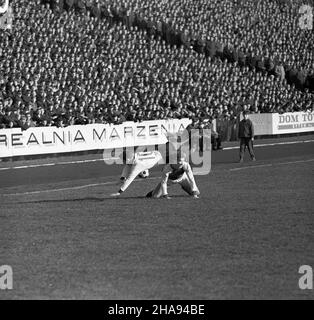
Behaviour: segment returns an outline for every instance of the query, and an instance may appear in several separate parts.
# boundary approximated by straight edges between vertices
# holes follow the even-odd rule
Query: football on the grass
[[[149,177],[149,170],[144,170],[146,171],[141,172],[139,175],[140,178],[145,178]]]

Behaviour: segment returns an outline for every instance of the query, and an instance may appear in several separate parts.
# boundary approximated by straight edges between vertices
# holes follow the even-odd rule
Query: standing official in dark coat
[[[256,160],[253,148],[254,134],[254,126],[252,122],[249,118],[248,112],[244,111],[243,113],[244,119],[240,122],[239,129],[240,149],[240,163],[242,163],[244,159],[244,155],[246,147],[248,148],[252,161],[256,161]]]

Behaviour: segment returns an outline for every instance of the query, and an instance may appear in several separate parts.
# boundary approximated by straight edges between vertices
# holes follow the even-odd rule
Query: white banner
[[[147,121],[139,123],[130,122],[126,122],[121,125],[104,125],[100,124],[76,126],[72,126],[64,128],[48,127],[39,127],[31,128],[25,131],[18,128],[14,129],[4,129],[0,130],[0,158],[17,156],[72,152],[92,150],[98,150],[138,146],[161,144],[167,143],[166,133],[176,133],[186,128],[192,122],[188,119],[172,119],[170,120],[165,120]]]
[[[294,112],[296,113],[273,114],[273,134],[289,134],[294,133],[309,132],[314,131],[314,112],[310,113],[311,112]]]
[[[249,119],[253,122],[254,126],[255,136],[268,135],[272,135],[273,133],[273,114],[265,113],[263,114],[251,114],[249,115]]]

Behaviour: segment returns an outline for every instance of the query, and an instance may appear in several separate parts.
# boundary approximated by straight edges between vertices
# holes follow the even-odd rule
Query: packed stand
[[[84,9],[80,15],[74,10],[65,11],[51,10],[41,6],[39,0],[30,2],[20,0],[15,2],[14,10],[15,14],[14,28],[10,31],[0,33],[1,46],[0,51],[0,128],[9,128],[20,127],[24,129],[36,126],[59,126],[78,125],[98,123],[112,123],[117,124],[127,121],[141,121],[146,120],[188,117],[201,123],[214,118],[235,121],[239,110],[249,109],[253,112],[278,112],[308,110],[313,111],[314,95],[308,92],[302,92],[287,83],[285,79],[264,73],[258,73],[254,70],[204,55],[184,46],[178,47],[170,45],[158,37],[151,35],[145,30],[119,23],[112,24],[110,20],[85,14]]]
[[[300,23],[302,15],[298,12],[303,4],[314,6],[313,0],[213,0],[128,0],[116,1],[102,0],[102,3],[113,4],[115,11],[125,16],[129,16],[133,24],[146,21],[146,27],[155,32],[160,32],[166,27],[168,34],[174,33],[180,35],[178,40],[173,37],[172,42],[181,42],[188,45],[195,43],[201,48],[209,47],[210,50],[218,50],[222,55],[224,50],[233,52],[237,56],[254,57],[263,64],[273,63],[284,66],[286,71],[293,70],[301,71],[306,76],[314,73],[314,35],[313,30],[301,29]]]

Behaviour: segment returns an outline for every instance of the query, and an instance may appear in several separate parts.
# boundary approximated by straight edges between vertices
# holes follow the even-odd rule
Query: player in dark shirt
[[[187,193],[192,197],[198,199],[200,194],[200,192],[196,184],[192,170],[190,164],[186,161],[184,156],[178,160],[178,164],[171,164],[165,165],[164,169],[163,169],[161,181],[154,190],[148,193],[146,197],[149,198],[163,198],[170,199],[168,192],[168,183],[175,184],[179,184],[183,190]]]

